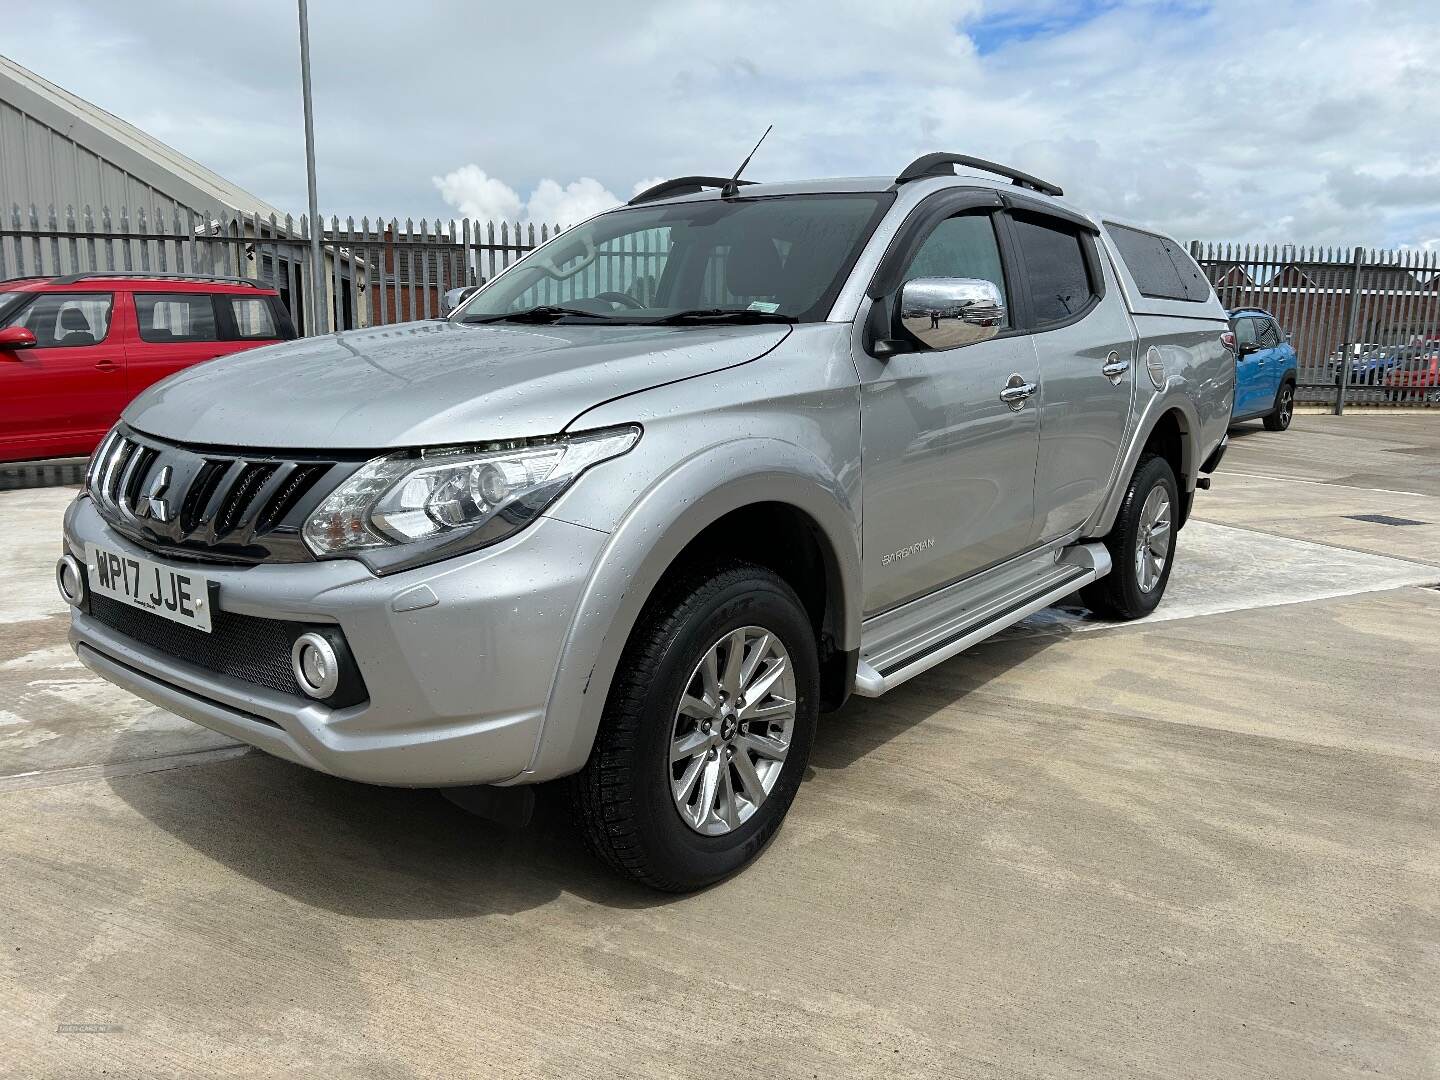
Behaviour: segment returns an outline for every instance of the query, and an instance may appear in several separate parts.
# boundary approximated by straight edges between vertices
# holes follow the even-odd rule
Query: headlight
[[[529,524],[589,466],[627,452],[641,436],[637,425],[497,449],[452,448],[402,452],[369,460],[325,499],[306,522],[302,535],[311,552],[320,557],[355,554],[378,571],[393,570],[500,540]]]

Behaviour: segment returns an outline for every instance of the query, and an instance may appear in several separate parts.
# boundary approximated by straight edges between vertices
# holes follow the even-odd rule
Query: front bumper
[[[194,568],[219,583],[218,608],[245,616],[339,626],[359,668],[369,697],[359,704],[334,709],[301,696],[224,675],[125,635],[73,607],[70,640],[80,660],[104,678],[167,710],[291,761],[348,779],[398,786],[444,786],[502,782],[522,772],[533,758],[560,657],[583,586],[605,541],[605,533],[543,517],[514,537],[484,550],[380,579],[351,559],[239,567],[208,564]],[[87,541],[124,553],[156,559],[108,527],[89,499],[82,496],[65,513],[65,549],[83,563]]]

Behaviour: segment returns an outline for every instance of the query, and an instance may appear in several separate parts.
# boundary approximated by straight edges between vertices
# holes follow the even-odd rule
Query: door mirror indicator
[[[1006,315],[1004,300],[996,284],[986,279],[937,277],[914,279],[903,283],[900,300],[900,321],[904,328],[928,348],[946,350],[976,343],[995,337],[1004,326]]]
[[[1257,352],[1261,347],[1258,342],[1247,342],[1239,344],[1236,350],[1237,358]]]
[[[10,351],[36,347],[37,340],[33,332],[27,328],[17,326],[0,329],[0,350]]]

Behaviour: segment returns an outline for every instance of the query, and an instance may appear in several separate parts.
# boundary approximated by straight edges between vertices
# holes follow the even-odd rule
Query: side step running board
[[[888,661],[878,670],[868,661],[863,648],[855,679],[855,693],[865,697],[876,697],[1005,629],[1109,573],[1111,568],[1110,555],[1102,543],[1072,545],[1063,552],[1053,568],[1039,583],[1032,582],[1027,594],[997,597],[977,609],[974,621],[963,625],[957,632],[937,642],[925,642],[909,655]]]

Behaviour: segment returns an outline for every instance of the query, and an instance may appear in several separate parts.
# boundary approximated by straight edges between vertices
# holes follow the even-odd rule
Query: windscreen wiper
[[[564,317],[577,317],[605,321],[613,321],[611,316],[599,312],[554,305],[541,305],[517,311],[492,314],[466,316],[461,321],[468,324],[478,324],[500,322],[528,322],[541,323],[552,322]]]
[[[714,323],[784,323],[791,324],[799,321],[796,317],[776,312],[769,312],[751,309],[736,309],[714,308],[712,309],[689,309],[676,312],[652,321],[652,325],[676,325]]]

